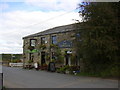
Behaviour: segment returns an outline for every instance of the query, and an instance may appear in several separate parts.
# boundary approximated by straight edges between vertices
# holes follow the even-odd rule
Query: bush
[[[15,63],[19,62],[17,61],[19,60],[13,60],[10,62]]]
[[[38,47],[43,50],[46,49],[46,45],[44,44],[42,44]]]
[[[80,67],[78,66],[71,66],[70,69],[70,71],[76,71],[80,70]]]
[[[34,60],[29,60],[28,63],[32,63],[33,61]]]
[[[66,68],[62,67],[59,69],[61,73],[65,73],[65,69]]]
[[[60,68],[56,68],[56,72],[60,73]]]
[[[51,43],[50,48],[58,48],[58,46],[54,44],[52,44]]]
[[[57,57],[56,63],[60,63],[59,64],[64,62],[64,56],[62,56],[61,54],[57,56]]]
[[[114,65],[109,65],[106,69],[101,72],[101,76],[104,77],[114,77],[118,78],[120,76],[118,64],[112,64]]]
[[[66,65],[64,66],[65,70],[69,70],[70,68],[70,66]]]
[[[73,74],[73,71],[80,71],[80,70],[79,66],[69,66],[68,71],[71,71],[69,73]]]
[[[117,66],[113,67],[112,67],[110,71],[111,75],[114,77],[119,77],[120,75],[119,71],[119,67]]]
[[[69,66],[67,65],[65,66],[63,66],[57,69],[56,71],[60,73],[65,73],[67,69],[69,72]]]
[[[96,77],[100,77],[100,74],[96,73],[83,72],[80,72],[76,74],[79,76],[85,76]]]

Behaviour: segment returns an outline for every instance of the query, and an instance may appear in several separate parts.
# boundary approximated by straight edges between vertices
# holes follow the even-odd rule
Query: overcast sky
[[[22,37],[39,32],[44,30],[58,26],[70,24],[74,23],[76,22],[72,19],[76,19],[80,20],[79,13],[78,15],[78,10],[75,10],[80,2],[80,0],[1,0],[0,3],[0,53],[22,53],[22,49],[23,43]]]

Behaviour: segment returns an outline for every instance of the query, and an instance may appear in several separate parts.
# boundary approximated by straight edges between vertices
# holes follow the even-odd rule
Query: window
[[[82,41],[81,38],[81,36],[79,32],[78,34],[77,32],[76,37],[78,41]]]
[[[28,54],[30,55],[29,60],[32,60],[33,62],[34,55],[33,57],[33,53]]]
[[[41,44],[45,44],[45,37],[41,37]]]
[[[36,39],[31,39],[30,42],[30,46],[35,46],[36,43]]]
[[[52,44],[57,44],[57,37],[56,36],[52,36]]]
[[[52,52],[52,59],[55,60],[56,60],[56,57],[54,52]]]
[[[79,38],[80,37],[80,33],[78,33],[75,35]]]

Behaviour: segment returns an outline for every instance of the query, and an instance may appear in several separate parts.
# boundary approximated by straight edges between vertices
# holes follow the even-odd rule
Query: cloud
[[[48,11],[55,10],[63,10],[67,11],[75,9],[77,6],[79,2],[80,4],[80,0],[25,0],[25,3],[32,6],[36,6],[45,11],[48,10]]]
[[[0,3],[0,11],[4,10],[10,7],[9,6],[9,5],[5,3]]]
[[[67,13],[66,11],[52,11],[48,12],[38,11],[14,11],[12,12],[4,12],[2,16],[0,16],[0,45],[1,45],[0,49],[0,53],[22,53],[22,48],[23,44],[22,37],[26,36],[27,35],[36,33],[53,27],[69,24],[76,22],[71,19],[80,19],[79,14],[76,12],[71,12]]]

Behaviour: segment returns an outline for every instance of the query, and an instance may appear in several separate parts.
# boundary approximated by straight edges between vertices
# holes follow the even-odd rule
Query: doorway
[[[69,55],[67,55],[69,54],[65,55],[65,65],[69,65]]]
[[[41,65],[45,64],[45,52],[41,52]]]

